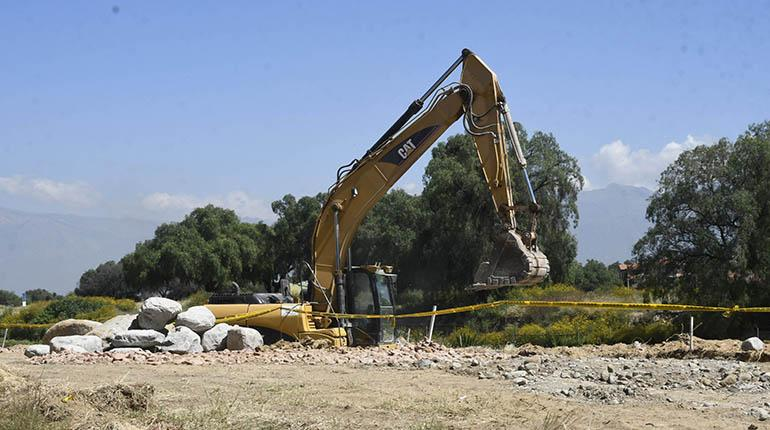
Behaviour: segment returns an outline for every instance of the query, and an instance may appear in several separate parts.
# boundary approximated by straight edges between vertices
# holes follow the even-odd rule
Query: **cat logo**
[[[400,165],[404,162],[424,143],[428,141],[428,140],[439,127],[440,126],[429,126],[414,133],[399,144],[398,144],[382,157],[382,162]]]
[[[402,145],[398,150],[398,154],[400,155],[402,159],[406,160],[406,159],[416,148],[415,144],[414,143],[413,144],[411,139],[410,139],[405,142]]]

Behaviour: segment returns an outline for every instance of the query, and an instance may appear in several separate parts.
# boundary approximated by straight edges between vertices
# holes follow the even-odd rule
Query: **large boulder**
[[[204,352],[213,351],[217,351],[226,349],[227,343],[228,332],[231,327],[229,324],[224,323],[220,323],[203,333],[201,344]]]
[[[229,328],[226,341],[227,349],[232,350],[253,350],[263,345],[264,343],[262,336],[256,329],[245,327],[235,326]]]
[[[139,327],[143,329],[162,330],[169,322],[173,321],[182,310],[181,304],[173,300],[160,297],[152,297],[144,301],[141,307],[140,312],[137,318],[137,323]]]
[[[762,340],[757,337],[750,337],[742,342],[741,347],[742,351],[762,351],[765,346]]]
[[[157,349],[164,352],[170,352],[176,354],[198,353],[203,351],[200,337],[194,331],[187,327],[179,326],[169,332],[161,346]]]
[[[52,338],[60,336],[84,335],[101,326],[101,323],[89,320],[75,319],[66,319],[55,324],[46,331],[42,339],[43,343],[49,344]]]
[[[50,344],[52,352],[76,352],[80,353],[89,352],[101,352],[103,349],[101,340],[98,336],[75,335],[69,336],[59,336],[55,337],[50,340]]]
[[[126,331],[132,328],[136,328],[136,324],[137,314],[128,314],[124,315],[118,315],[106,321],[96,328],[85,334],[101,337],[105,348],[111,344],[116,333]]]
[[[216,319],[213,313],[206,306],[193,306],[186,311],[179,313],[177,316],[175,324],[177,326],[183,326],[188,328],[197,333],[203,333],[213,327]]]
[[[50,345],[37,344],[35,345],[31,345],[26,348],[24,354],[27,357],[41,356],[50,354]]]
[[[116,333],[113,338],[111,346],[114,348],[128,347],[149,348],[162,344],[165,339],[164,334],[154,330],[140,329],[135,330],[128,330]]]

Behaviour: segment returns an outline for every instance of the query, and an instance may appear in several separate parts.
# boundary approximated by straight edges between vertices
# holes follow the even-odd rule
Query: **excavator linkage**
[[[515,230],[509,230],[502,233],[496,242],[491,261],[482,262],[475,274],[473,285],[466,289],[470,291],[488,290],[512,286],[526,286],[540,283],[549,272],[549,263],[545,254],[538,250],[536,245],[527,246],[520,235]]]

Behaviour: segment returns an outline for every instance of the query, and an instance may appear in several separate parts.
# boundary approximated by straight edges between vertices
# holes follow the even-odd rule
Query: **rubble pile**
[[[144,301],[138,314],[117,316],[103,323],[93,321],[72,319],[61,321],[48,329],[43,338],[44,344],[32,345],[26,348],[25,353],[26,357],[44,357],[52,353],[70,355],[108,352],[112,355],[143,353],[165,353],[181,355],[228,349],[233,350],[253,350],[264,344],[261,334],[255,329],[224,324],[215,324],[215,316],[206,306],[194,306],[183,312],[181,304],[168,298],[154,297]]]

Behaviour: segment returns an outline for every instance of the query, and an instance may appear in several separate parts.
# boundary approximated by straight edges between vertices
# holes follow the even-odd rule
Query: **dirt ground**
[[[185,361],[151,364],[128,362],[96,362],[85,364],[59,363],[36,364],[23,356],[23,348],[0,353],[0,370],[4,369],[24,385],[36,384],[54,389],[58,400],[77,411],[70,422],[76,428],[134,429],[239,428],[340,429],[465,429],[469,428],[554,429],[723,429],[753,429],[770,428],[769,421],[761,421],[749,411],[770,402],[770,392],[758,384],[756,389],[697,389],[673,386],[647,387],[643,396],[628,396],[619,404],[608,404],[582,396],[567,397],[555,393],[561,380],[543,378],[541,382],[520,386],[508,379],[483,377],[476,372],[459,372],[437,366],[379,366],[301,362],[277,363],[270,360],[207,364]],[[145,383],[154,388],[150,408],[110,410],[110,405],[77,409],[79,403],[86,403],[89,397],[83,394],[105,386],[122,386]],[[577,362],[598,351],[589,348],[584,350],[540,351],[541,355],[556,354]],[[698,358],[698,366],[728,366],[735,363],[720,359]],[[752,363],[755,374],[770,371],[770,362]],[[681,365],[687,358],[664,358],[666,367]],[[458,355],[474,360],[475,355],[461,351]],[[535,388],[548,385],[548,390]]]

